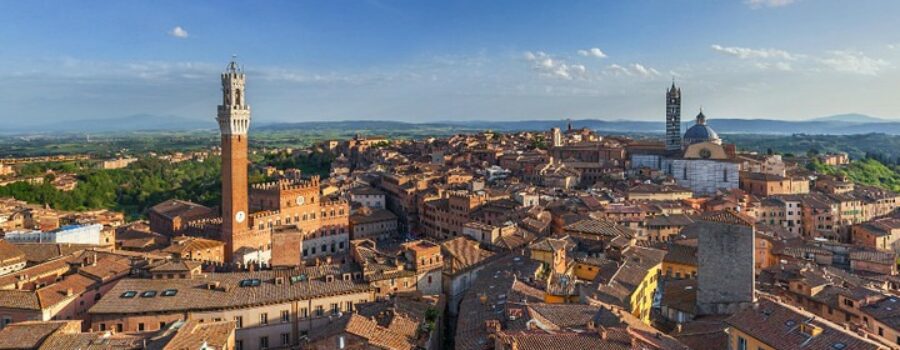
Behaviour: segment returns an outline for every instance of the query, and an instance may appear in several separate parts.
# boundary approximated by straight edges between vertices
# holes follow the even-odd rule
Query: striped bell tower
[[[681,112],[681,90],[675,86],[674,79],[671,87],[666,94],[666,151],[669,153],[675,153],[682,150],[682,145],[681,124],[680,118]]]

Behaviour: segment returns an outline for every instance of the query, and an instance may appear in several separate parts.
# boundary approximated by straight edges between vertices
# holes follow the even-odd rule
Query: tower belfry
[[[222,93],[222,104],[218,106],[217,115],[217,121],[220,127],[222,155],[222,224],[221,228],[222,238],[226,242],[225,253],[227,262],[233,261],[235,254],[243,248],[258,249],[253,242],[253,235],[248,224],[248,143],[247,134],[250,123],[250,107],[246,104],[245,85],[245,76],[243,70],[233,58],[221,75]]]
[[[672,85],[666,94],[666,151],[670,153],[680,151],[682,148],[681,123],[680,119],[681,111],[681,92],[680,88],[676,87],[673,79]]]

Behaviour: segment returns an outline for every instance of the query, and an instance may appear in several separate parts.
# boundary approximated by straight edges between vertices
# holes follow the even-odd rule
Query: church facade
[[[683,136],[679,135],[680,127],[672,127],[673,121],[680,123],[680,114],[681,92],[674,84],[667,92],[667,129],[665,145],[658,150],[644,150],[630,154],[630,169],[650,168],[661,171],[675,180],[679,186],[690,188],[695,195],[710,195],[719,190],[731,190],[739,187],[739,178],[740,162],[735,159],[735,149],[733,145],[724,144],[717,134],[706,122],[706,118],[702,111],[698,114],[694,125],[685,132]]]

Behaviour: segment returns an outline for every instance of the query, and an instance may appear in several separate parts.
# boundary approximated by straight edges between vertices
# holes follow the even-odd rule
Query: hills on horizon
[[[900,135],[900,120],[879,118],[861,114],[850,113],[819,117],[805,120],[721,118],[709,119],[708,124],[719,133],[780,134],[830,134],[837,135],[879,133]],[[318,121],[257,123],[253,129],[267,131],[288,131],[293,130],[316,131],[352,131],[369,132],[410,131],[426,129],[440,129],[447,132],[458,131],[469,131],[489,129],[499,131],[545,130],[555,127],[566,128],[567,120],[472,121],[448,121],[419,123],[383,120],[347,120],[343,121]],[[145,131],[189,131],[214,130],[216,126],[213,119],[201,120],[169,115],[162,116],[147,114],[138,114],[125,117],[106,119],[90,119],[30,126],[12,126],[1,132],[5,134],[37,134],[99,133]],[[575,128],[588,128],[604,132],[643,133],[662,133],[665,129],[664,121],[580,119],[571,121]],[[682,131],[694,124],[693,117],[683,118]]]

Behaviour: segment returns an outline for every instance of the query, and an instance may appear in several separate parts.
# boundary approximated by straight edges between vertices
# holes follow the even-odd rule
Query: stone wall
[[[698,286],[697,305],[699,314],[730,314],[752,303],[754,299],[755,265],[754,243],[755,233],[752,227],[703,221],[698,221],[689,227],[698,233]]]

